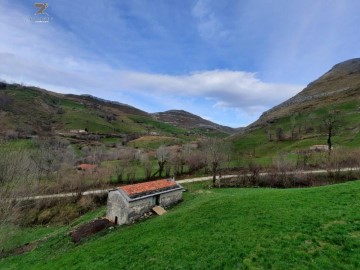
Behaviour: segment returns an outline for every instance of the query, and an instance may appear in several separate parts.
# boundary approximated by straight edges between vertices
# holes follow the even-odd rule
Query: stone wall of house
[[[182,190],[172,191],[174,192],[165,193],[160,195],[160,199],[159,204],[163,207],[167,207],[175,204],[182,200]]]
[[[107,210],[107,217],[110,221],[115,222],[117,216],[117,224],[128,224],[140,219],[152,210],[156,203],[156,197],[159,196],[159,205],[163,207],[167,207],[177,203],[182,200],[182,190],[173,191],[171,192],[153,196],[129,202],[128,202],[118,190],[110,191],[108,195]]]
[[[107,218],[114,223],[117,216],[117,224],[123,224],[127,223],[128,217],[128,202],[120,195],[119,191],[115,190],[116,191],[110,191],[108,195],[107,208]]]
[[[152,208],[154,204],[153,203],[153,198],[151,197],[147,197],[149,198],[146,198],[130,202],[129,205],[128,215],[128,219],[127,223],[130,223],[144,216],[144,214],[150,211],[151,211]]]

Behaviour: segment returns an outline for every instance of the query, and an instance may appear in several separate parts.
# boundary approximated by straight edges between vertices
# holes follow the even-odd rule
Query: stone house
[[[116,224],[128,224],[139,219],[152,210],[152,208],[156,206],[167,207],[177,203],[182,200],[183,187],[174,181],[166,179],[153,181],[123,186],[113,190],[109,190],[107,205],[107,218]]]

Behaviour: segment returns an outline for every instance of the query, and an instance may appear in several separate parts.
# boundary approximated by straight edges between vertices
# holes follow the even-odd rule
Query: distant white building
[[[312,145],[314,146],[310,146],[310,150],[315,151],[327,151],[329,149],[328,146],[329,145]],[[333,149],[333,148],[334,147],[330,148]]]
[[[78,134],[83,134],[88,132],[85,130],[80,129],[78,130],[73,130],[75,129],[68,131],[71,133]]]

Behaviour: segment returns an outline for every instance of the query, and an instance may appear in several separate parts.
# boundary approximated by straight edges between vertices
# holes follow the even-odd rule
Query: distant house
[[[310,150],[315,151],[327,151],[328,149],[328,145],[312,145],[314,146],[310,146]]]
[[[73,130],[75,129],[71,130],[68,132],[75,134],[83,134],[87,133],[87,132],[86,128],[85,130],[80,129],[78,130]]]
[[[116,224],[127,224],[139,219],[152,210],[152,208],[156,206],[167,207],[177,203],[182,200],[183,187],[174,181],[172,180],[163,179],[161,180],[123,186],[109,191],[107,205],[107,218]]]
[[[78,171],[79,170],[86,171],[91,171],[96,169],[97,167],[97,165],[91,164],[81,164],[77,166]]]

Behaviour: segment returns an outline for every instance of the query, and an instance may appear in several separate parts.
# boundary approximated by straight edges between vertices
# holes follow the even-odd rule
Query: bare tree
[[[186,157],[186,164],[188,165],[190,174],[191,173],[194,172],[202,168],[206,165],[206,155],[204,152],[197,150],[192,150]]]
[[[276,130],[276,136],[278,141],[280,141],[284,140],[284,131],[282,127],[278,127]]]
[[[127,182],[132,184],[133,183],[134,183],[136,175],[137,167],[135,166],[128,166],[126,169],[126,170],[125,174],[127,178]]]
[[[122,161],[117,161],[114,167],[114,171],[116,179],[116,181],[118,184],[122,184],[124,179],[124,175],[126,168],[127,167],[126,162]]]
[[[261,169],[262,169],[261,165],[257,164],[254,160],[250,159],[247,165],[247,172],[245,175],[246,180],[248,180],[244,183],[246,187],[248,185],[253,186],[257,186],[258,184]]]
[[[186,164],[185,157],[184,147],[174,146],[168,148],[169,150],[168,160],[165,165],[165,169],[166,177],[168,177],[172,174],[174,177],[182,173],[183,171],[183,166]]]
[[[167,163],[169,156],[169,150],[166,146],[162,145],[157,149],[156,154],[157,159],[159,167],[158,173],[159,171],[159,177],[161,177],[166,163]]]
[[[337,114],[333,111],[329,111],[325,117],[322,122],[326,129],[327,133],[327,142],[329,154],[331,152],[332,148],[332,138],[336,129],[339,127],[339,120]]]
[[[90,152],[91,162],[92,164],[96,164],[102,161],[105,153],[106,148],[99,146],[91,149],[93,150]]]
[[[114,172],[116,176],[117,183],[119,184],[123,183],[124,179],[124,176],[127,175],[129,181],[129,178],[135,178],[135,176],[133,172],[133,169],[129,169],[134,161],[137,154],[135,149],[127,148],[122,148],[117,154],[118,159],[119,159],[116,163],[114,168]]]
[[[13,130],[7,130],[5,134],[5,139],[8,140],[15,140],[19,138],[19,133],[17,131]]]
[[[222,143],[222,150],[226,159],[227,165],[227,169],[230,169],[231,164],[232,156],[235,150],[234,146],[235,145],[228,141],[226,141]]]
[[[172,166],[171,162],[166,162],[164,167],[165,175],[166,178],[170,177],[170,173],[171,173]]]
[[[213,180],[212,178],[213,184],[214,186],[216,181],[216,176],[218,173],[221,166],[221,162],[225,160],[225,156],[223,152],[223,141],[219,139],[215,138],[208,138],[205,142],[205,148],[207,164],[212,174]]]
[[[298,151],[297,152],[297,156],[296,167],[298,168],[302,168],[302,169],[306,168],[308,164],[310,159],[312,156],[312,151],[310,150],[300,150]]]
[[[117,158],[121,160],[125,160],[130,161],[134,160],[136,158],[137,150],[129,147],[125,147],[119,150]]]
[[[145,179],[148,180],[151,178],[152,168],[152,164],[149,159],[148,155],[143,153],[140,158],[140,161],[143,166],[144,170]]]
[[[73,150],[69,144],[69,142],[65,140],[55,139],[48,139],[43,138],[34,140],[35,149],[31,151],[31,157],[34,163],[35,163],[40,174],[40,176],[44,176],[48,178],[55,172],[58,171],[62,163],[71,161],[66,161],[66,158],[70,157],[75,158],[74,155]]]
[[[26,202],[22,202],[18,199],[21,197],[32,196],[37,189],[38,188],[36,180],[38,179],[38,172],[36,167],[29,155],[24,150],[8,147],[6,143],[0,141],[0,196],[1,200],[0,209],[0,226],[8,222],[15,221],[17,218],[17,211],[22,203],[26,205]]]
[[[191,171],[191,167],[189,163],[189,160],[191,156],[195,150],[193,146],[190,144],[184,144],[183,146],[182,144],[180,159],[180,174],[183,174],[184,172],[184,167],[187,163],[189,167],[190,172]]]

